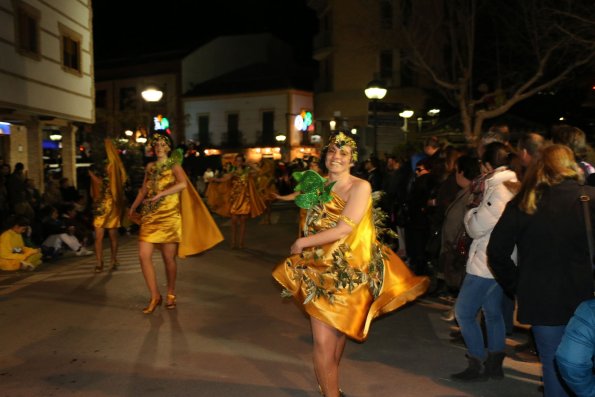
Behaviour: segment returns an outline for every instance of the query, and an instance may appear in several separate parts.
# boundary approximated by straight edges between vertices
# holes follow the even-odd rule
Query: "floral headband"
[[[160,141],[164,143],[171,149],[172,149],[172,143],[171,139],[167,136],[159,133],[154,133],[148,138],[147,143],[147,145],[151,147],[155,145],[155,143]]]
[[[354,162],[358,162],[358,156],[357,145],[354,139],[346,135],[342,132],[339,133],[331,137],[327,146],[327,149],[330,144],[335,144],[340,150],[345,146],[351,147],[352,151],[352,158]]]

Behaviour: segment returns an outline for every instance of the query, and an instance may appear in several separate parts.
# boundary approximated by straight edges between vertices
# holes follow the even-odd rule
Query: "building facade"
[[[187,56],[182,63],[184,87],[188,87],[183,100],[183,107],[186,123],[186,139],[200,142],[201,147],[216,148],[217,152],[244,152],[252,162],[265,157],[287,160],[317,154],[316,133],[311,121],[317,117],[313,113],[312,76],[306,71],[297,67],[292,61],[291,50],[288,45],[269,34],[218,37]]]
[[[56,2],[41,0],[0,0],[0,84],[0,151],[4,161],[13,166],[19,161],[24,164],[29,176],[40,190],[44,190],[44,151],[59,148],[63,174],[76,184],[76,133],[83,124],[95,122],[92,13],[90,0],[67,0]],[[49,139],[50,135],[54,136],[54,142]]]
[[[409,133],[416,129],[417,117],[427,117],[428,88],[432,83],[417,74],[407,65],[408,48],[397,27],[408,18],[404,10],[415,12],[414,2],[409,0],[379,0],[375,1],[353,0],[309,0],[307,5],[316,11],[319,23],[318,33],[314,39],[314,57],[319,63],[318,77],[314,89],[315,110],[318,116],[318,130],[328,134],[332,128],[351,132],[357,135],[364,157],[370,157],[376,145],[381,153],[391,152],[395,146],[404,143],[408,136],[405,120],[398,116],[402,110],[413,110],[413,115],[409,122]],[[387,96],[374,105],[363,92],[372,80],[382,80],[387,88]],[[377,107],[377,118],[373,118],[373,105]],[[373,133],[375,121],[377,129],[376,138]]]

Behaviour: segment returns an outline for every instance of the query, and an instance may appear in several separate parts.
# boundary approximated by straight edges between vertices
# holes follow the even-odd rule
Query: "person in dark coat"
[[[527,171],[519,194],[510,202],[493,230],[487,249],[488,260],[492,273],[505,292],[516,295],[518,304],[518,321],[531,325],[543,371],[545,396],[569,396],[555,368],[554,356],[569,320],[580,303],[593,297],[592,261],[590,257],[583,206],[586,202],[591,225],[595,229],[595,187],[582,186],[583,174],[576,163],[572,150],[564,145],[555,144],[543,149],[541,156],[530,165]],[[516,246],[518,254],[517,266],[511,258]],[[581,202],[581,195],[587,200]]]

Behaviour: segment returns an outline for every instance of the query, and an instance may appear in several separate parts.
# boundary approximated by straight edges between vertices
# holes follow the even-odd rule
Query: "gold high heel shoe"
[[[175,308],[176,306],[176,295],[172,294],[167,294],[167,298],[165,307],[170,310]]]
[[[162,296],[160,295],[158,299],[151,299],[148,306],[143,309],[143,313],[145,314],[149,314],[153,313],[156,308],[161,305],[162,301]]]
[[[112,263],[109,270],[111,271],[115,271],[118,270],[119,266],[120,266],[119,261],[118,263],[117,261]]]
[[[100,264],[96,265],[94,269],[94,272],[97,273],[101,273],[103,270],[104,264],[103,266],[103,261],[101,261]]]

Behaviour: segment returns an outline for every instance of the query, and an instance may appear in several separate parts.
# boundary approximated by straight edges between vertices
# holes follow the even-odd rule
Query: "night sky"
[[[139,2],[135,1],[93,0],[94,51],[96,63],[100,64],[104,60],[116,58],[126,58],[149,52],[166,52],[172,50],[192,50],[221,35],[270,32],[294,46],[297,60],[307,62],[311,59],[312,39],[317,30],[315,12],[306,6],[306,0],[146,0]]]

